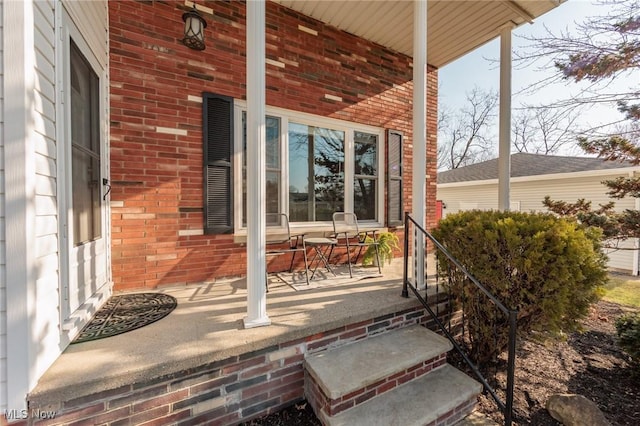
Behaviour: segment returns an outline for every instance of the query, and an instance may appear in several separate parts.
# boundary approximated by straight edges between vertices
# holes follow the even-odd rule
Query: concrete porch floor
[[[234,356],[251,352],[362,321],[418,306],[416,298],[401,298],[403,259],[395,259],[392,264],[383,266],[383,276],[339,283],[329,283],[321,288],[298,291],[271,276],[267,298],[267,313],[271,321],[270,326],[244,330],[243,319],[246,315],[246,282],[244,278],[219,280],[215,282],[196,285],[169,287],[153,290],[175,296],[178,302],[177,308],[166,317],[154,323],[133,331],[103,339],[70,345],[39,381],[29,398],[44,404],[73,400],[133,383],[145,382],[158,377],[190,369]],[[367,270],[377,273],[377,268]]]

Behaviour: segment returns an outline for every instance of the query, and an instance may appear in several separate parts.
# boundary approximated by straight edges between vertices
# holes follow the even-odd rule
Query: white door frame
[[[59,230],[60,264],[60,310],[62,329],[66,332],[69,339],[73,338],[97,308],[111,293],[110,254],[110,221],[108,217],[109,212],[107,201],[103,200],[101,204],[101,236],[98,241],[83,245],[86,250],[93,251],[97,248],[98,255],[104,258],[99,262],[104,270],[104,278],[93,290],[93,294],[88,294],[78,303],[73,303],[69,293],[77,287],[77,264],[74,260],[77,250],[73,245],[72,178],[71,173],[70,118],[71,112],[70,65],[71,39],[75,43],[99,79],[100,145],[100,179],[108,177],[108,133],[107,104],[108,99],[107,66],[99,61],[69,14],[62,6],[57,11],[58,24],[56,80],[58,101],[56,102],[57,122],[57,153]],[[105,186],[99,181],[101,198],[105,197]]]

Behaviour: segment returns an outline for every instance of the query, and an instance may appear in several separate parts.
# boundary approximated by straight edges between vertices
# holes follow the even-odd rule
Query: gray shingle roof
[[[616,161],[606,161],[598,158],[557,156],[523,153],[511,154],[511,177],[519,177],[550,174],[600,170],[632,167],[631,163],[624,163]],[[498,158],[452,170],[439,172],[437,178],[438,184],[493,179],[498,179]]]

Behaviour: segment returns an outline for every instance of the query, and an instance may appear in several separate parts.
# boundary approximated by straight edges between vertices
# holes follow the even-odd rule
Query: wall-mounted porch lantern
[[[182,18],[185,23],[183,43],[188,47],[195,50],[205,50],[204,35],[204,28],[206,28],[207,24],[204,18],[200,16],[195,7],[193,9],[183,14]]]

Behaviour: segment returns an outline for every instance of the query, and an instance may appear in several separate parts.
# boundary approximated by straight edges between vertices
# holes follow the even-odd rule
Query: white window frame
[[[356,131],[377,135],[377,178],[376,198],[377,220],[362,222],[361,227],[383,227],[385,222],[384,195],[386,186],[384,163],[386,138],[384,129],[377,127],[336,119],[275,107],[266,106],[266,115],[280,118],[281,127],[280,148],[281,155],[280,160],[281,180],[279,212],[289,212],[289,150],[289,121],[306,125],[321,127],[344,132],[345,136],[345,168],[344,175],[345,183],[344,208],[346,212],[353,212],[353,200],[354,194],[353,185],[355,177],[354,164],[354,135]],[[243,153],[242,138],[242,112],[246,110],[246,102],[234,98],[234,153],[233,157],[234,177],[234,235],[246,235],[246,228],[242,224],[242,157]],[[332,229],[332,221],[317,221],[315,222],[291,222],[291,228],[300,231],[319,231]],[[271,229],[267,228],[268,234]]]

